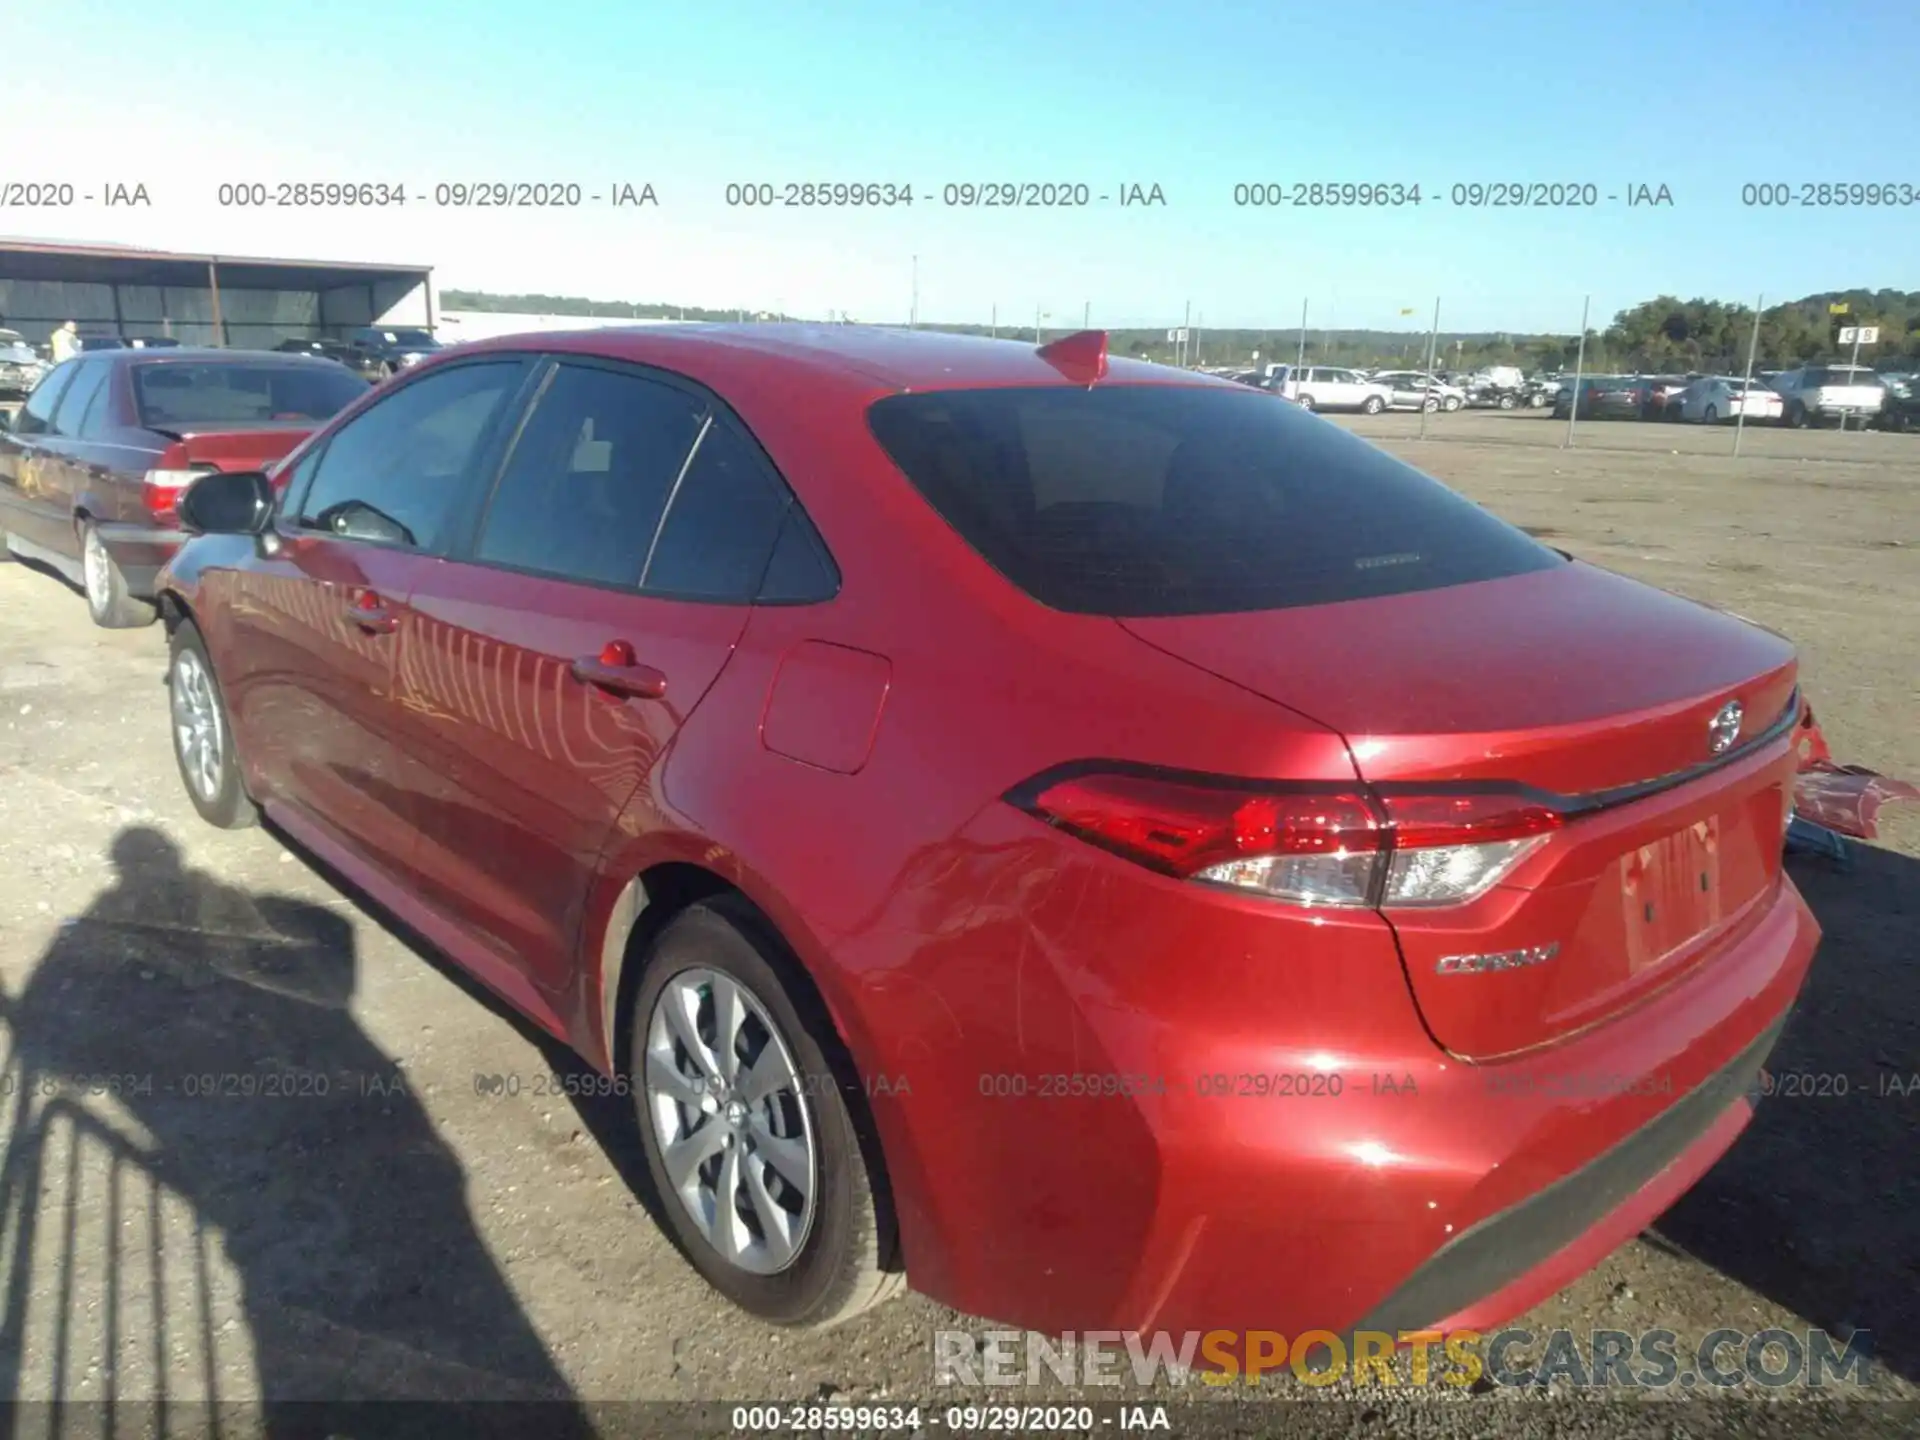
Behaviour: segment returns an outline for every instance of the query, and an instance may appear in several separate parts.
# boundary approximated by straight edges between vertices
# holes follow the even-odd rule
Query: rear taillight
[[[1565,824],[1565,816],[1548,806],[1508,793],[1479,791],[1463,794],[1386,794],[1382,799],[1390,823],[1388,868],[1379,903],[1389,906],[1427,906],[1459,903],[1482,895]]]
[[[1366,787],[1284,787],[1168,778],[1114,771],[1097,771],[1051,780],[1044,776],[1007,796],[1012,802],[1053,826],[1137,863],[1176,878],[1243,889],[1300,906],[1423,907],[1463,903],[1487,892],[1566,822],[1560,811],[1517,793],[1483,789],[1468,793],[1376,793]]]
[[[144,476],[142,496],[145,508],[157,521],[170,522],[176,519],[176,509],[180,493],[203,474],[214,472],[219,467],[201,462],[187,469],[156,469],[148,471]]]

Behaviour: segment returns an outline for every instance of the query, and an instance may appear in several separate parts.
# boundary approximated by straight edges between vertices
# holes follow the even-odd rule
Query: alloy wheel
[[[811,1232],[818,1201],[821,1168],[812,1112],[790,1048],[761,999],[737,979],[713,969],[689,969],[665,982],[648,1021],[644,1063],[646,1107],[671,1188],[703,1237],[731,1265],[757,1275],[777,1274],[794,1263]]]
[[[200,656],[191,650],[182,650],[174,659],[170,683],[170,700],[178,755],[183,776],[203,801],[211,803],[219,796],[224,756],[224,731],[210,676]]]
[[[112,598],[111,561],[96,529],[90,525],[85,529],[82,550],[82,566],[85,592],[95,614],[104,614],[110,609]]]

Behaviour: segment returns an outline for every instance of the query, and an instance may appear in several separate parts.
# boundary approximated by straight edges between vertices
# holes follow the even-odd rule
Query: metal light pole
[[[912,258],[912,286],[910,308],[910,328],[917,328],[918,294],[918,276],[917,253]]]
[[[1090,301],[1086,301],[1083,310],[1083,329],[1090,329]]]
[[[1751,381],[1756,357],[1762,310],[1764,302],[1764,293],[1756,299],[1755,314],[1737,418],[1732,453],[1739,456],[1746,412],[1750,398]]]
[[[1854,327],[1854,340],[1849,364],[1851,370],[1857,370],[1860,346],[1861,327],[1857,325]],[[1842,409],[1840,413],[1840,430],[1844,432],[1847,428],[1848,410]],[[1852,375],[1848,377],[1851,382]]]
[[[1041,324],[1043,317],[1043,312],[1040,306],[1036,306],[1036,316],[1034,330],[1034,342],[1037,346],[1041,343]]]
[[[1433,322],[1429,346],[1426,377],[1429,383],[1423,387],[1427,397],[1433,394],[1430,382],[1437,352],[1437,332],[1440,309],[1440,298],[1436,297]],[[1429,407],[1424,396],[1420,416],[1420,438],[1425,438],[1427,428]]]
[[[997,302],[993,304],[991,311],[990,338],[997,338]]]
[[[224,347],[227,342],[224,322],[222,316],[221,300],[217,270],[218,257],[210,257],[207,268],[211,299],[212,319],[215,346]]]
[[[1569,428],[1562,448],[1572,448],[1574,437],[1583,370],[1585,337],[1588,326],[1590,295],[1584,299],[1574,380],[1569,412]]]
[[[1179,363],[1184,367],[1188,362],[1190,354],[1190,332],[1192,307],[1190,299],[1185,306],[1179,349]]]

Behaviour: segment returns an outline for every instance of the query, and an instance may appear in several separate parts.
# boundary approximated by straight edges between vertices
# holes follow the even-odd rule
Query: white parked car
[[[1311,410],[1357,410],[1370,414],[1380,413],[1392,403],[1393,393],[1388,386],[1370,381],[1353,369],[1327,366],[1292,367],[1280,366],[1272,373],[1269,385],[1274,392]]]
[[[1886,387],[1873,370],[1864,366],[1834,365],[1808,365],[1779,374],[1771,383],[1784,401],[1783,423],[1798,428],[1845,416],[1869,419],[1878,413],[1886,399]]]
[[[1680,394],[1678,401],[1679,417],[1689,423],[1714,423],[1735,419],[1743,415],[1748,420],[1778,421],[1784,413],[1784,401],[1779,393],[1756,380],[1749,385],[1741,377],[1707,376],[1694,380]]]
[[[1458,386],[1449,384],[1428,373],[1412,371],[1381,371],[1370,377],[1374,382],[1388,386],[1391,392],[1390,407],[1396,409],[1420,409],[1456,411],[1466,403],[1466,392]]]

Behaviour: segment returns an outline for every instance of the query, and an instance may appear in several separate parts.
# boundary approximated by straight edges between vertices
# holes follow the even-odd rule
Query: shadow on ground
[[[1823,943],[1792,1020],[1768,1065],[1776,1084],[1738,1144],[1655,1228],[1655,1236],[1832,1332],[1848,1326],[1870,1333],[1875,1363],[1920,1382],[1920,1056],[1920,862],[1891,850],[1855,843],[1851,869],[1796,859],[1789,867],[1825,931]]]
[[[249,894],[184,866],[176,846],[154,828],[130,827],[112,842],[116,881],[48,947],[21,993],[0,1001],[9,1038],[0,1193],[5,1281],[0,1307],[0,1397],[138,1394],[272,1402],[432,1400],[541,1402],[539,1430],[550,1435],[590,1434],[563,1378],[476,1231],[466,1203],[467,1178],[398,1068],[350,1016],[358,964],[351,924],[329,910],[284,896]],[[232,1359],[217,1295],[224,1274],[244,1324],[253,1373]],[[289,1424],[314,1434],[309,1414]]]

